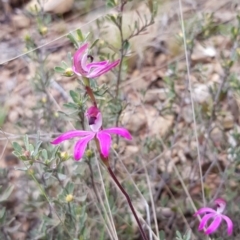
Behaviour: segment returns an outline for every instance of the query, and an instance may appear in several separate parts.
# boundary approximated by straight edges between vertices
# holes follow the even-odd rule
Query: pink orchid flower
[[[80,140],[77,141],[74,148],[74,156],[75,160],[80,160],[83,156],[88,143],[94,138],[96,137],[98,139],[100,147],[101,154],[106,158],[108,157],[111,144],[111,134],[117,134],[126,139],[131,140],[132,138],[129,132],[125,128],[115,127],[102,130],[101,128],[102,126],[102,117],[101,113],[97,107],[93,106],[87,110],[86,115],[91,131],[79,130],[70,131],[65,133],[64,133],[51,142],[53,144],[58,144],[66,140],[72,139],[72,138],[76,137],[80,137]]]
[[[200,231],[201,230],[204,228],[206,228],[205,234],[209,235],[210,234],[216,231],[220,225],[223,219],[227,224],[227,231],[228,235],[231,235],[233,231],[233,225],[232,220],[228,217],[226,215],[222,214],[225,209],[226,205],[226,202],[222,199],[220,198],[215,200],[215,204],[217,205],[217,210],[211,209],[213,208],[204,207],[198,210],[194,215],[194,216],[203,214],[204,212],[205,214],[201,220],[198,230]],[[210,219],[213,219],[212,223],[208,226],[207,225],[209,224],[207,224]]]
[[[73,59],[73,70],[77,75],[82,76],[88,78],[95,78],[109,71],[113,68],[117,66],[120,60],[117,60],[113,62],[109,62],[108,60],[104,61],[87,63],[89,55],[87,50],[88,48],[88,43],[84,43],[75,53]]]

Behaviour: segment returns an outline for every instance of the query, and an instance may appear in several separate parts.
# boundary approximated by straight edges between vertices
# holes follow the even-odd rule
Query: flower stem
[[[95,97],[91,88],[92,87],[86,86],[85,87],[86,91],[90,98],[93,105],[97,107],[97,105]]]
[[[143,239],[146,240],[148,240],[146,236],[145,232],[144,232],[139,219],[132,204],[131,200],[129,196],[120,183],[116,177],[114,173],[110,167],[109,165],[107,168],[109,173],[114,181],[117,185],[123,194],[125,196],[129,206],[136,220],[141,234]]]

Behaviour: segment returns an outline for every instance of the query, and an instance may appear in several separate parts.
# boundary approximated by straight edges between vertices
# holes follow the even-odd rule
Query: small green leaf
[[[73,183],[71,182],[68,183],[66,188],[69,193],[72,194],[74,190],[74,186],[75,187]]]
[[[82,202],[86,201],[87,195],[82,195],[84,196],[77,197],[77,200],[81,202]]]
[[[52,176],[52,172],[45,172],[44,175],[44,179],[47,179],[51,177]]]
[[[77,106],[73,103],[70,102],[68,103],[63,104],[64,107],[73,109],[77,109]]]
[[[14,150],[20,153],[22,152],[22,148],[17,142],[13,142],[13,146]]]
[[[48,154],[45,148],[44,150],[43,148],[42,152],[42,156],[45,161],[48,160]]]
[[[38,153],[40,145],[41,147],[42,141],[39,141],[36,145],[33,155],[34,156],[36,156]]]
[[[67,54],[67,58],[69,65],[72,65],[72,56],[71,52],[68,52]]]
[[[190,240],[191,236],[191,231],[189,230],[186,234],[185,236],[184,234],[185,240]]]
[[[85,37],[85,41],[86,40],[90,37],[90,32],[88,32]]]
[[[58,219],[54,219],[46,217],[48,216],[43,216],[43,218],[42,219],[47,226],[54,226],[55,227],[60,224],[60,220]]]
[[[2,219],[4,217],[6,209],[4,206],[1,210],[0,208],[0,219]]]
[[[13,191],[14,190],[14,186],[12,185],[8,187],[3,194],[1,194],[0,198],[0,202],[3,202],[7,200]]]
[[[70,95],[72,98],[72,100],[76,103],[78,103],[78,94],[72,90],[70,90]]]
[[[1,107],[0,112],[0,128],[2,126],[5,121],[6,117],[7,117],[7,113],[6,109],[5,109]]]
[[[74,47],[78,47],[78,43],[73,35],[71,33],[67,35],[67,36],[71,42],[76,46]]]
[[[61,61],[61,65],[62,65],[64,69],[68,68],[68,65],[65,63],[67,62]]]
[[[61,173],[59,173],[57,174],[60,181],[62,181],[66,179],[67,177],[67,176]]]
[[[53,161],[56,157],[57,152],[59,148],[59,146],[55,146],[57,147],[54,147],[51,155],[51,158]]]
[[[159,234],[160,239],[158,240],[165,240],[165,233],[162,229],[159,233]]]
[[[134,27],[138,32],[139,30],[139,22],[137,21],[135,21],[134,26]]]
[[[28,135],[24,135],[24,142],[26,150],[29,151],[29,140]]]
[[[78,28],[76,32],[79,40],[81,42],[85,41],[84,40],[84,37],[81,30],[79,29]]]
[[[117,25],[117,21],[115,17],[113,15],[109,15],[109,19],[115,24]]]
[[[129,40],[128,42],[127,39],[124,43],[123,47],[126,52],[127,52],[130,46]]]
[[[11,152],[14,153],[12,154],[19,158],[22,154],[20,152],[15,151]]]
[[[31,144],[29,144],[29,150],[31,154],[34,152],[34,146]]]
[[[54,68],[55,72],[62,73],[66,72],[65,71],[65,69],[61,67],[57,66]]]
[[[96,39],[93,43],[90,48],[91,49],[96,45],[99,40],[100,39]]]
[[[23,171],[27,171],[28,169],[28,167],[18,167],[20,168],[15,167],[14,169],[16,170]]]

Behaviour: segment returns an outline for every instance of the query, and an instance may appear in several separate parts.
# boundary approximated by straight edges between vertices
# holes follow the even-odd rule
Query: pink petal
[[[82,56],[81,61],[81,66],[82,68],[86,73],[89,72],[87,66],[87,62],[88,54],[86,53]]]
[[[94,132],[98,132],[102,126],[102,117],[101,112],[99,112],[96,119],[94,124],[89,125],[92,131]]]
[[[102,61],[98,62],[94,62],[87,64],[87,68],[89,72],[91,69],[92,68],[97,67],[101,66],[100,67],[107,65],[105,64],[108,64],[108,61]]]
[[[99,66],[97,67],[88,74],[88,77],[91,78],[96,78],[94,77],[99,76],[102,74],[99,75],[99,74],[102,70],[106,68],[106,64],[105,66],[103,65],[104,66]]]
[[[93,71],[93,72],[89,74],[89,78],[95,78],[109,71],[116,66],[117,66],[120,61],[121,60],[117,60],[109,64],[102,69],[100,71],[96,72]]]
[[[205,233],[207,234],[207,235],[212,233],[216,231],[219,226],[220,226],[222,219],[221,215],[217,215],[216,217],[207,229]]]
[[[92,106],[88,108],[85,114],[86,118],[87,116],[88,122],[92,131],[94,132],[98,132],[100,129],[102,125],[102,116],[100,111],[96,106]]]
[[[80,137],[85,136],[93,133],[90,131],[79,130],[75,130],[73,131],[69,131],[62,134],[51,142],[51,144],[58,144],[66,140],[76,137]]]
[[[226,221],[228,229],[227,233],[228,231],[228,235],[231,235],[233,231],[233,224],[232,220],[228,217],[224,215],[222,215],[222,218]]]
[[[85,52],[88,47],[88,43],[86,43],[80,47],[75,53],[73,57],[73,70],[76,74],[81,75],[87,74],[85,73],[87,72],[83,69],[82,64],[81,62],[83,53]]]
[[[118,127],[116,127],[112,128],[104,129],[103,131],[110,134],[116,134],[121,136],[129,140],[132,140],[132,136],[131,135],[127,129]]]
[[[93,134],[86,136],[81,139],[75,144],[74,151],[74,156],[75,160],[80,160],[84,154],[85,150],[87,146],[88,142],[94,138],[95,134],[91,133]]]
[[[101,152],[104,157],[108,157],[109,153],[109,151],[111,143],[111,138],[110,134],[103,132],[105,131],[101,131],[97,133],[97,139],[99,140],[100,148]]]
[[[199,231],[203,229],[206,225],[209,219],[214,217],[216,215],[212,213],[208,214],[207,214],[202,218],[198,228]]]
[[[204,207],[200,209],[194,214],[194,216],[199,215],[203,213],[207,213],[208,212],[213,213],[217,213],[216,210],[206,207]]]

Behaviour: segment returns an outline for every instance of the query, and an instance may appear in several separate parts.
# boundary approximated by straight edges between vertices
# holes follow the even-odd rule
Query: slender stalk
[[[132,204],[131,200],[129,196],[120,183],[116,177],[114,173],[111,168],[112,167],[107,167],[107,169],[112,178],[119,188],[125,197],[132,212],[136,220],[141,234],[143,239],[146,240],[148,240],[144,231],[142,227],[139,219]]]
[[[112,178],[119,188],[125,197],[132,212],[137,222],[140,232],[142,236],[143,240],[148,240],[144,231],[142,227],[139,219],[132,204],[131,200],[129,196],[120,183],[112,170],[109,165],[109,159],[105,157],[101,154],[99,142],[97,138],[95,138],[95,142],[102,161],[105,165],[107,167],[108,171]],[[95,100],[94,94],[89,84],[89,79],[85,78],[84,77],[84,82],[86,91],[90,98],[93,105],[97,107],[96,98]],[[124,7],[125,1],[122,6],[121,12],[123,9],[123,5]],[[118,87],[117,88],[118,90]],[[91,172],[91,169],[90,170]]]
[[[88,86],[85,86],[86,91],[90,98],[92,103],[93,103],[94,106],[98,106],[97,105],[92,89]]]
[[[119,93],[119,86],[121,81],[121,77],[122,67],[124,55],[124,42],[122,26],[122,15],[124,7],[124,5],[128,2],[126,1],[121,1],[120,11],[119,16],[119,20],[117,26],[119,30],[120,34],[121,47],[120,52],[120,58],[119,69],[117,79],[117,83],[115,97],[117,100]]]
[[[199,169],[201,184],[202,197],[203,201],[203,205],[206,206],[206,201],[204,189],[204,185],[202,169],[200,151],[198,136],[196,119],[195,112],[194,104],[193,100],[193,96],[192,83],[190,77],[190,68],[188,52],[187,47],[185,31],[185,27],[183,19],[183,15],[182,4],[181,0],[179,0],[179,7],[180,15],[181,25],[183,36],[183,42],[185,54],[187,69],[187,78],[189,85],[190,96],[191,102],[192,114],[193,118],[194,130],[195,139],[197,146],[197,156],[198,161]]]

